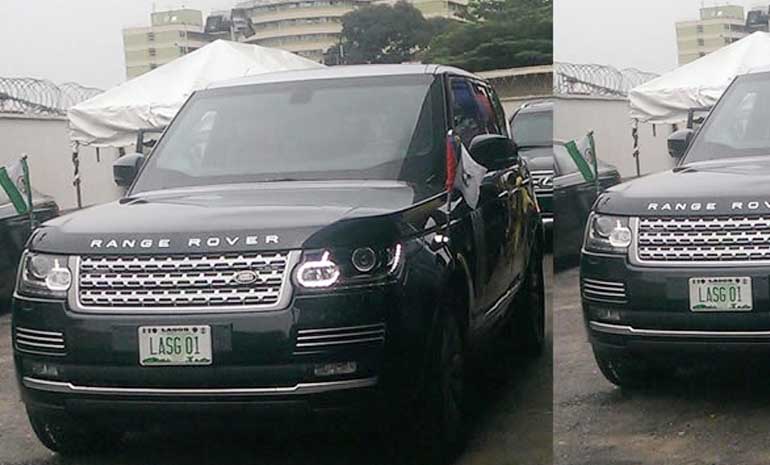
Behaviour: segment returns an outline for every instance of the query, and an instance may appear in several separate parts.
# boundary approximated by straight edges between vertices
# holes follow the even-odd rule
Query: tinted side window
[[[494,99],[489,88],[479,83],[472,83],[471,86],[474,92],[474,96],[479,108],[483,126],[486,133],[493,134],[506,135],[504,115],[501,119],[498,114]]]
[[[496,122],[500,130],[500,134],[508,136],[509,135],[507,119],[505,113],[504,109],[496,93],[493,89],[490,89],[490,95],[495,114]]]
[[[470,144],[471,140],[476,136],[486,132],[482,126],[479,111],[473,91],[469,82],[463,79],[454,78],[450,81],[452,97],[453,128],[466,146]]]

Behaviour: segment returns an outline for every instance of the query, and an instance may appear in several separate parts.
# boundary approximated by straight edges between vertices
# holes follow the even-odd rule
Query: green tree
[[[446,30],[446,23],[439,21],[427,21],[419,10],[411,4],[402,0],[392,6],[383,4],[366,6],[345,14],[342,18],[343,25],[340,43],[329,48],[325,54],[324,61],[328,65],[341,64],[398,63],[414,60],[417,53],[426,47],[433,35],[432,27],[442,31]]]
[[[552,53],[553,43],[552,0],[472,0],[463,16],[465,23],[449,28],[443,33],[435,36],[421,55],[422,61],[457,66],[473,71],[477,71],[546,64],[552,63],[553,57]]]

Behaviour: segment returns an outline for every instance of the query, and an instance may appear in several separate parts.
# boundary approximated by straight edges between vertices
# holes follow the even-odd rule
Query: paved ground
[[[87,457],[72,461],[64,460],[49,452],[37,442],[27,423],[14,381],[10,353],[10,316],[0,314],[0,465],[65,464],[69,465],[126,464],[146,465],[163,464],[217,464],[262,463],[274,465],[289,464],[387,464],[391,462],[372,435],[337,431],[320,434],[304,434],[299,437],[280,432],[266,437],[257,437],[244,432],[236,434],[231,431],[204,431],[179,437],[161,433],[129,435],[120,448],[106,455]],[[552,354],[550,349],[538,360],[517,359],[510,357],[490,357],[480,371],[479,388],[473,392],[473,406],[476,413],[471,420],[471,434],[467,449],[457,463],[462,465],[550,465],[552,461]],[[550,257],[546,262],[550,281]]]
[[[649,389],[638,391],[622,391],[605,381],[595,365],[583,326],[579,299],[577,270],[573,269],[556,275],[554,297],[554,440],[555,464],[567,465],[767,465],[770,460],[770,363],[754,360],[749,366],[717,364],[690,366],[688,371]]]

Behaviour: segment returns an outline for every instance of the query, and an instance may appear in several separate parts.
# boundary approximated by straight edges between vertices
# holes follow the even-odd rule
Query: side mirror
[[[516,146],[512,140],[505,136],[494,134],[483,134],[473,138],[468,149],[470,154],[476,162],[490,170],[496,170],[502,168],[511,164],[518,159],[518,151]]]
[[[683,129],[673,133],[669,136],[667,141],[669,154],[672,158],[679,159],[683,157],[693,138],[695,131],[691,129]]]
[[[145,158],[143,154],[137,153],[125,155],[115,161],[113,165],[113,171],[114,181],[118,186],[127,187],[131,185],[144,161]]]

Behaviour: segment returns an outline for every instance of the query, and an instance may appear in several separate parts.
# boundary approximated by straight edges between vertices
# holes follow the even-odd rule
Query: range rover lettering
[[[131,185],[122,199],[49,221],[34,233],[22,260],[13,306],[14,355],[18,379],[33,429],[47,448],[67,454],[117,437],[128,428],[204,414],[225,415],[229,422],[258,420],[263,412],[291,415],[354,411],[374,416],[378,405],[407,419],[399,425],[432,444],[424,450],[440,455],[460,443],[466,354],[502,333],[522,347],[537,353],[543,342],[542,227],[529,171],[509,138],[504,113],[493,89],[483,79],[454,68],[420,65],[349,67],[269,74],[214,85],[191,96],[148,156],[128,155],[115,163],[116,182]]]
[[[685,360],[699,353],[727,355],[750,349],[766,349],[770,336],[770,277],[770,132],[767,120],[770,103],[770,72],[756,72],[737,77],[698,130],[685,129],[669,136],[669,153],[680,160],[674,169],[612,187],[597,199],[586,230],[581,263],[582,302],[586,323],[598,365],[606,378],[617,385],[632,386],[646,383],[681,366]]]

